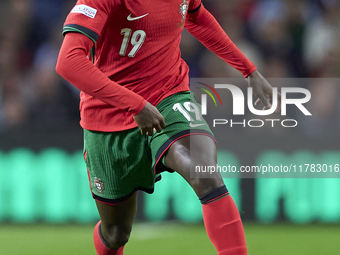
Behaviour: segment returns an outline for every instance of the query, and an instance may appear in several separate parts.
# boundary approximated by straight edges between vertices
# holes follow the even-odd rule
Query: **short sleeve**
[[[68,15],[64,24],[63,31],[63,35],[69,32],[78,32],[86,35],[95,42],[99,39],[103,28],[107,21],[110,14],[113,0],[78,0],[76,4]]]

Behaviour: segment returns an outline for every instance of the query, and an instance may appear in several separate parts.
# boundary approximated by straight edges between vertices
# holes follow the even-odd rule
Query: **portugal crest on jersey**
[[[187,11],[188,13],[189,2],[185,0],[182,1],[184,2],[180,4],[180,9],[179,11],[182,16],[182,21],[184,21],[186,17]]]
[[[104,186],[104,185],[99,178],[95,177],[94,182],[95,185],[99,193],[102,194],[103,191],[105,187]]]

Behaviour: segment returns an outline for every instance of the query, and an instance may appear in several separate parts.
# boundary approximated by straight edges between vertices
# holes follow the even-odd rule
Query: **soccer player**
[[[84,156],[88,171],[91,191],[99,212],[101,220],[94,229],[94,243],[98,255],[122,255],[124,247],[129,238],[136,210],[136,190],[142,190],[152,194],[154,188],[154,184],[162,171],[178,172],[193,189],[202,203],[204,223],[209,237],[219,255],[246,255],[247,251],[243,227],[238,210],[219,173],[212,174],[210,178],[190,178],[190,165],[209,166],[216,165],[216,147],[213,134],[199,112],[200,107],[191,95],[189,88],[188,67],[181,57],[179,46],[182,32],[184,27],[209,49],[242,73],[266,108],[270,108],[272,88],[259,73],[253,63],[247,59],[231,41],[212,15],[206,10],[200,0],[79,0],[68,16],[63,29],[64,39],[60,52],[56,69],[59,74],[82,91],[80,97],[81,126],[84,130]],[[195,147],[195,153],[190,154],[190,144]]]

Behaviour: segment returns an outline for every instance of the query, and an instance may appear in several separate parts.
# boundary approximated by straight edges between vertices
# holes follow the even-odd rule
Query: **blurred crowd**
[[[63,39],[61,33],[63,22],[76,0],[0,0],[0,133],[9,130],[30,128],[38,131],[62,127],[79,122],[78,104],[79,100],[79,91],[56,74],[55,67],[59,49]],[[336,0],[203,0],[204,5],[216,18],[233,41],[256,65],[261,73],[268,78],[337,78],[340,74],[340,1]],[[242,76],[206,49],[185,30],[182,39],[182,56],[191,68],[190,76],[212,78],[232,77],[241,78]],[[308,88],[316,99],[311,106],[314,110],[312,123],[305,122],[306,131],[312,132],[322,132],[318,125],[334,119],[339,120],[340,106],[338,102],[339,92],[339,81],[321,82],[309,83]],[[340,125],[338,120],[335,125]]]

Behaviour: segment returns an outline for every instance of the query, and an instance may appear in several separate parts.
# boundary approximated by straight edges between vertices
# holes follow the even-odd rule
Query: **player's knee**
[[[206,172],[208,173],[204,173],[200,176],[193,178],[190,179],[190,184],[195,191],[196,193],[199,197],[208,193],[224,185],[224,181],[219,172]],[[210,157],[201,157],[191,162],[191,165],[204,167],[207,169],[211,166],[216,166],[216,162],[214,158]]]
[[[130,235],[130,231],[126,229],[117,227],[112,227],[108,229],[108,237],[106,241],[112,249],[118,249],[123,246],[128,242]]]
[[[211,192],[216,189],[221,187],[224,186],[224,182],[221,176],[218,178],[194,178],[190,180],[190,184],[198,197],[201,197]]]

